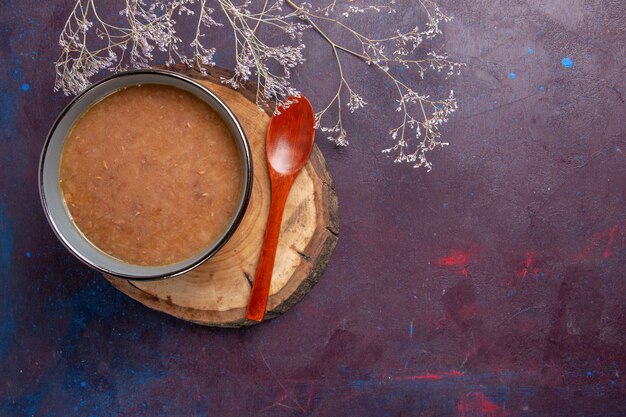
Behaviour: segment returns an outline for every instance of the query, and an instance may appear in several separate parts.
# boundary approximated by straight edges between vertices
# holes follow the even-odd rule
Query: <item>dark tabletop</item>
[[[434,77],[416,85],[428,93],[441,95],[454,88],[461,109],[442,130],[450,146],[433,154],[432,173],[397,165],[379,151],[388,144],[387,132],[394,115],[391,86],[376,71],[350,59],[346,65],[370,106],[345,120],[352,144],[341,150],[317,135],[333,176],[340,201],[340,237],[338,246],[318,285],[295,307],[276,320],[251,328],[235,330],[200,327],[154,312],[116,291],[106,280],[77,261],[57,242],[42,213],[37,192],[37,166],[40,149],[51,123],[70,98],[52,92],[58,35],[74,1],[3,1],[0,7],[0,416],[301,416],[626,416],[626,205],[626,3],[622,0],[443,1],[441,6],[456,19],[445,25],[438,45],[468,65],[460,76],[446,80]],[[293,77],[317,107],[337,87],[329,49],[314,33],[308,33],[307,63]],[[232,37],[216,31],[217,64],[232,67]],[[376,14],[367,27],[374,32],[389,29]]]

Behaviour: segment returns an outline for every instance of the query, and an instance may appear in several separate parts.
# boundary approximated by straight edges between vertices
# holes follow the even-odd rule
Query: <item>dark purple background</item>
[[[352,146],[341,150],[317,136],[334,177],[340,201],[341,228],[339,244],[319,283],[302,302],[281,317],[254,328],[232,330],[201,328],[150,310],[114,290],[104,279],[78,262],[56,241],[40,209],[36,180],[38,155],[50,124],[70,98],[52,92],[57,36],[74,1],[3,1],[0,7],[0,146],[0,416],[246,416],[621,416],[626,415],[626,289],[624,270],[626,259],[626,104],[626,3],[622,0],[442,1],[445,10],[455,17],[437,44],[468,65],[461,76],[448,81],[429,77],[420,88],[439,95],[454,87],[461,109],[443,131],[451,145],[433,156],[435,167],[431,173],[395,165],[378,151],[388,144],[387,131],[395,119],[391,89],[382,76],[359,62],[347,61],[347,72],[370,106],[346,120]],[[317,107],[337,88],[330,50],[314,33],[307,34],[307,64],[293,75]],[[225,31],[215,34],[219,65],[232,66],[232,40]],[[381,33],[389,30],[388,16],[369,17],[367,30]],[[412,10],[397,15],[409,26]]]

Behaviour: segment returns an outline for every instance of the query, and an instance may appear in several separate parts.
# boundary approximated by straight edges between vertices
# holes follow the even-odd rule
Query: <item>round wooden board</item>
[[[243,221],[226,245],[212,258],[191,272],[172,279],[156,281],[130,281],[105,275],[115,288],[151,308],[179,318],[204,325],[230,327],[237,327],[257,323],[245,320],[245,312],[266,226],[270,200],[270,183],[265,158],[265,135],[273,109],[260,110],[255,103],[256,88],[252,84],[235,91],[219,82],[231,76],[230,71],[210,67],[208,76],[202,76],[199,72],[179,66],[175,70],[200,81],[228,104],[239,120],[249,140],[253,156],[254,172],[252,196]],[[325,267],[336,245],[338,237],[338,206],[336,193],[324,159],[318,147],[314,147],[309,161],[296,180],[288,198],[282,224],[265,320],[270,319],[284,312],[296,303],[314,286]]]

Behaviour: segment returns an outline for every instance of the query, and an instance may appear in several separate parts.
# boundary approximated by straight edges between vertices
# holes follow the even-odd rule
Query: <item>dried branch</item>
[[[343,55],[351,55],[376,68],[390,80],[395,92],[400,123],[389,131],[393,144],[382,152],[394,152],[396,162],[405,162],[430,170],[432,166],[426,157],[427,152],[448,144],[441,141],[439,128],[458,107],[452,91],[446,99],[435,99],[419,93],[393,74],[394,68],[414,68],[422,79],[428,70],[444,72],[447,77],[457,74],[463,65],[453,61],[445,54],[423,49],[423,42],[441,34],[440,23],[450,20],[432,0],[415,0],[426,20],[421,27],[417,24],[408,31],[397,30],[387,37],[376,38],[352,27],[347,22],[353,15],[384,12],[390,14],[396,13],[394,0],[382,5],[358,6],[351,0],[338,5],[336,0],[317,8],[306,2],[298,3],[293,0],[265,0],[260,11],[255,11],[251,0],[247,0],[238,5],[232,0],[215,0],[234,34],[236,65],[233,77],[222,81],[236,89],[251,78],[257,85],[257,104],[277,103],[290,96],[299,96],[299,91],[290,84],[291,69],[304,62],[302,33],[311,27],[330,45],[338,71],[337,91],[324,108],[316,113],[318,128],[329,135],[328,139],[340,146],[348,145],[348,136],[343,126],[344,106],[352,113],[366,106],[366,102],[345,77]],[[216,50],[203,44],[207,29],[223,25],[213,19],[214,9],[207,6],[206,0],[125,0],[125,7],[120,13],[126,20],[122,27],[100,19],[94,0],[77,0],[59,38],[62,51],[56,65],[55,91],[62,90],[66,95],[78,93],[89,86],[91,78],[103,70],[115,72],[131,68],[149,67],[156,51],[167,53],[167,64],[181,62],[206,74],[205,66],[214,65],[213,56]],[[195,17],[195,37],[186,47],[176,33],[176,17],[183,14]],[[288,44],[270,45],[259,35],[261,28],[268,28],[284,35]],[[345,33],[356,49],[333,38],[338,31]],[[89,31],[94,32],[103,45],[94,49]]]

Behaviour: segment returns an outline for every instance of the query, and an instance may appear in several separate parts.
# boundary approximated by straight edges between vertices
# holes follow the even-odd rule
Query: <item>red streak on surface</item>
[[[527,275],[530,267],[534,256],[535,252],[531,250],[527,252],[527,254],[524,266],[518,273],[518,277],[519,275],[523,280]]]
[[[473,247],[468,250],[462,249],[451,249],[448,254],[439,258],[435,260],[434,264],[439,267],[448,268],[460,273],[467,277],[468,273],[467,266],[471,258],[476,254],[476,249],[477,248]]]
[[[526,252],[526,256],[521,269],[516,272],[516,276],[521,278],[522,282],[527,276],[531,276],[538,275],[540,271],[537,266],[532,266],[535,259],[536,254],[534,250],[530,250]]]
[[[610,257],[614,254],[614,250],[619,248],[620,250],[625,247],[626,235],[626,221],[612,225],[609,229],[601,230],[595,233],[588,239],[584,247],[578,252],[572,255],[573,260],[588,261],[601,258],[606,259]],[[601,248],[604,248],[601,253]]]
[[[615,243],[618,231],[618,227],[617,225],[613,225],[610,230],[609,233],[609,239],[603,255],[605,259],[611,256],[613,246]]]
[[[440,380],[444,378],[453,377],[457,377],[464,376],[464,373],[454,370],[449,372],[431,373],[413,375],[397,376],[392,378],[395,380]]]
[[[434,262],[438,266],[463,266],[467,264],[469,260],[469,253],[462,250],[452,249],[449,255],[441,257]]]
[[[481,392],[474,392],[468,394],[457,402],[457,411],[459,417],[504,417],[510,414],[504,410],[495,403],[490,400]]]

